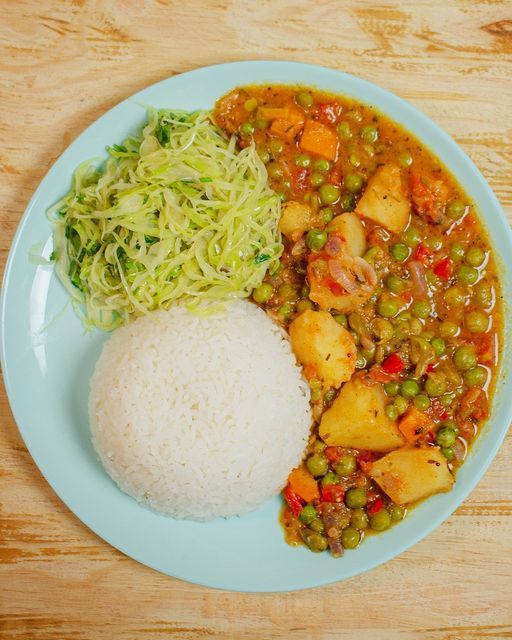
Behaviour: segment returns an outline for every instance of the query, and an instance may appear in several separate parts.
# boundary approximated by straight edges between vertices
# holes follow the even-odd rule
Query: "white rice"
[[[289,473],[302,459],[310,429],[309,387],[303,379],[286,336],[259,308],[247,301],[237,301],[230,305],[224,314],[205,317],[197,316],[179,306],[145,316],[114,332],[104,347],[91,380],[89,411],[93,443],[105,468],[121,489],[148,507],[175,517],[201,520],[244,513],[257,507],[281,490]]]

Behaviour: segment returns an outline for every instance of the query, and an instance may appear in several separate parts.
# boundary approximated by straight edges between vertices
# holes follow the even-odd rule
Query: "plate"
[[[2,366],[12,410],[25,443],[44,476],[66,505],[95,533],[128,556],[163,573],[195,583],[223,589],[261,592],[303,589],[349,578],[386,562],[423,538],[455,510],[477,484],[500,446],[511,419],[512,379],[501,366],[492,416],[458,475],[456,485],[450,493],[434,496],[415,509],[399,526],[366,540],[363,546],[339,559],[286,545],[277,519],[281,501],[277,497],[250,515],[205,523],[178,521],[146,510],[118,489],[99,464],[90,441],[87,412],[88,382],[106,335],[99,332],[85,333],[51,267],[29,263],[29,251],[40,242],[46,257],[51,253],[51,229],[45,215],[46,209],[68,191],[74,168],[85,159],[106,156],[105,145],[121,141],[145,122],[147,106],[193,109],[213,107],[215,100],[235,86],[252,83],[291,83],[307,85],[350,96],[374,106],[424,140],[463,185],[476,204],[491,235],[495,252],[503,262],[498,267],[502,275],[505,300],[511,300],[512,244],[510,228],[494,194],[471,161],[448,135],[407,102],[366,81],[334,70],[295,62],[239,62],[207,67],[164,80],[127,99],[101,117],[71,144],[50,170],[32,197],[14,238],[5,273],[1,305]],[[511,343],[507,329],[502,357],[504,363],[512,361]]]

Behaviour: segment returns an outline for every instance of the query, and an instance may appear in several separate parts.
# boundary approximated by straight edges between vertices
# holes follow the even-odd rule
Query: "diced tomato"
[[[448,257],[446,257],[441,260],[434,266],[433,270],[436,275],[444,280],[446,280],[451,276],[452,272],[452,260]]]
[[[476,344],[479,362],[483,364],[494,364],[496,356],[496,352],[495,333],[489,333],[481,336]]]
[[[390,374],[395,373],[399,373],[405,368],[405,364],[397,354],[393,353],[385,359],[382,363],[382,368],[385,372]]]
[[[325,278],[325,279],[323,284],[335,295],[342,295],[345,291],[345,289],[337,282],[332,278],[329,277]]]
[[[345,492],[343,487],[339,485],[333,484],[322,487],[321,492],[321,500],[324,502],[339,503],[343,502]]]
[[[323,103],[317,106],[318,119],[323,122],[327,124],[334,124],[340,116],[342,110],[340,105],[335,102],[330,103]]]
[[[340,460],[341,456],[341,449],[338,447],[327,447],[325,450],[325,454],[329,462],[329,463],[334,464],[336,463]]]
[[[414,255],[414,259],[419,261],[423,263],[424,265],[428,264],[428,261],[432,254],[428,248],[424,245],[421,242],[417,247]]]
[[[283,494],[291,509],[295,517],[298,517],[303,507],[303,503],[300,497],[293,491],[288,484],[283,493]]]
[[[342,170],[340,166],[336,165],[331,171],[329,177],[329,182],[332,184],[339,186],[341,185],[343,178],[343,174]]]
[[[448,415],[444,407],[438,399],[434,398],[431,402],[430,406],[425,412],[429,417],[443,420],[447,418]]]
[[[367,511],[369,515],[372,515],[377,513],[382,509],[383,505],[383,500],[380,496],[368,507]]]
[[[302,191],[308,188],[308,181],[309,173],[308,169],[296,167],[292,172],[292,176],[293,186],[296,190]]]
[[[427,372],[431,372],[435,370],[437,366],[437,364],[432,363],[427,366]]]

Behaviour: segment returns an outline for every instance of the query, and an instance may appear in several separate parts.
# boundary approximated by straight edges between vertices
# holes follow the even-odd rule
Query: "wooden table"
[[[30,196],[50,166],[76,135],[114,104],[152,82],[202,65],[242,59],[283,59],[318,63],[350,72],[377,83],[411,101],[448,131],[475,161],[512,217],[512,138],[510,129],[512,101],[512,3],[498,0],[420,0],[398,3],[325,0],[138,1],[134,0],[3,0],[0,4],[0,263],[3,269],[14,231]],[[421,543],[389,563],[348,582],[305,592],[277,595],[232,594],[206,589],[163,576],[122,555],[91,533],[54,495],[34,464],[21,439],[2,390],[0,445],[0,637],[5,639],[180,638],[292,638],[408,639],[448,640],[512,638],[512,439],[510,435],[480,485],[451,518]]]

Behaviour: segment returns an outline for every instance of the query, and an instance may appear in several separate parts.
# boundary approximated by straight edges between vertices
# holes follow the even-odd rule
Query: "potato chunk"
[[[343,382],[349,379],[355,370],[356,354],[356,346],[352,335],[343,327],[336,322],[328,312],[307,310],[300,315],[291,323],[289,331],[293,350],[298,360],[305,368],[309,377],[321,379],[326,387],[330,386],[338,388]]]
[[[366,238],[364,229],[360,219],[357,215],[351,212],[347,212],[340,215],[336,216],[328,226],[329,232],[337,235],[342,239],[343,245],[343,250],[354,256],[362,256],[366,250]]]
[[[372,383],[358,374],[344,385],[330,408],[323,414],[319,428],[319,436],[330,446],[341,446],[349,448],[357,448],[380,452],[387,452],[404,445],[404,440],[398,429],[395,421],[389,419],[385,412],[386,401],[384,391],[380,383]]]
[[[370,179],[366,188],[355,210],[359,216],[372,219],[381,226],[394,233],[399,233],[407,226],[411,207],[404,188],[399,167],[392,165],[385,165],[377,169]]]
[[[291,241],[296,242],[307,231],[316,227],[320,223],[319,216],[307,204],[294,201],[284,202],[281,208],[281,218],[279,224],[280,231]]]
[[[370,472],[371,476],[394,502],[401,505],[416,501],[439,492],[448,491],[455,480],[449,470],[446,459],[437,447],[415,448],[405,447],[390,453],[374,463]]]

